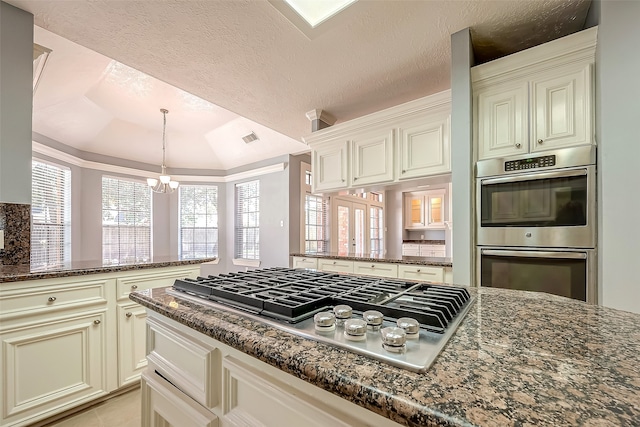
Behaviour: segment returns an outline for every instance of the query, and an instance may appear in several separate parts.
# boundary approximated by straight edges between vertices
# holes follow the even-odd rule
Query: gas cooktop
[[[467,313],[474,299],[465,288],[437,284],[330,273],[304,269],[270,268],[191,279],[177,279],[169,294],[245,316],[297,335],[336,346],[417,372],[422,372],[428,369]]]

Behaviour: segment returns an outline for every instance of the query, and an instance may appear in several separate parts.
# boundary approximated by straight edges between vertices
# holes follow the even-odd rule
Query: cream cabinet
[[[339,273],[354,273],[354,268],[353,261],[344,260],[340,259],[324,259],[320,258],[322,259],[318,259],[318,270]]]
[[[402,256],[420,256],[420,244],[403,243],[402,248]]]
[[[351,186],[356,186],[388,182],[394,179],[394,161],[393,153],[394,133],[392,129],[383,129],[373,132],[355,136],[350,142],[352,156],[351,175],[352,179]]]
[[[447,193],[446,189],[438,189],[429,191],[405,193],[404,198],[404,229],[445,229],[445,215],[449,215],[445,211]]]
[[[3,350],[0,354],[0,368],[3,372],[2,397],[0,401],[1,426],[26,426],[105,396],[118,389],[137,382],[146,365],[146,310],[127,298],[130,291],[171,285],[176,278],[197,277],[200,265],[184,266],[84,275],[27,281],[0,283],[0,338]]]
[[[399,265],[398,270],[398,278],[409,280],[425,281],[438,282],[444,282],[445,268],[443,267],[439,267],[415,265]]]
[[[371,276],[391,278],[398,278],[398,268],[397,264],[384,263],[378,262],[371,262],[353,261],[353,270],[354,274],[359,274]]]
[[[424,119],[415,120],[400,124],[398,128],[398,149],[399,169],[398,176],[400,180],[410,179],[450,172],[450,116],[447,114],[430,118],[426,123]]]
[[[478,160],[520,154],[524,154],[571,146],[594,144],[594,78],[593,73],[597,28],[590,29],[472,68],[472,76],[474,111],[474,137]]]
[[[109,326],[108,299],[108,287],[113,288],[113,281],[106,278],[89,278],[85,276],[81,280],[61,281],[38,281],[0,284],[0,333],[2,344],[0,355],[0,366],[3,371],[1,409],[2,425],[13,426],[28,425],[47,416],[73,407],[107,394],[109,390],[107,350],[109,334],[113,331]]]
[[[326,426],[359,427],[371,426],[388,427],[398,427],[396,423],[269,365],[155,312],[150,311],[148,318],[151,333],[150,340],[153,349],[149,356],[150,364],[143,376],[142,393],[142,426],[217,426],[239,427],[249,426],[268,427],[299,426],[322,427]],[[212,390],[216,398],[207,402],[203,390]]]
[[[347,187],[349,183],[348,168],[348,140],[332,140],[312,151],[312,184],[313,192],[342,189]]]
[[[318,267],[318,259],[316,258],[297,257],[293,257],[292,260],[292,268],[298,268],[317,269]]]
[[[317,131],[302,139],[311,147],[313,180],[312,193],[364,187],[441,174],[450,172],[450,126],[451,96],[448,90]]]

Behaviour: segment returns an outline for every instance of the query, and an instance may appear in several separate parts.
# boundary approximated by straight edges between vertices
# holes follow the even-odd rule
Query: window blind
[[[370,209],[370,249],[372,253],[383,254],[384,252],[384,231],[383,208],[371,206]]]
[[[235,198],[236,202],[235,211],[235,257],[243,259],[260,259],[259,243],[259,180],[238,184],[235,185]]]
[[[67,168],[34,160],[32,160],[32,198],[31,213],[32,219],[31,242],[31,268],[37,268],[61,264],[71,259],[71,171]]]
[[[151,190],[146,183],[107,177],[102,177],[102,231],[103,264],[118,264],[150,261],[151,257]]]
[[[195,259],[218,256],[218,190],[217,186],[193,185],[181,185],[179,189],[179,255],[181,259]]]
[[[312,253],[325,252],[328,248],[328,242],[327,217],[328,207],[326,202],[322,197],[306,194],[305,197],[305,253]]]

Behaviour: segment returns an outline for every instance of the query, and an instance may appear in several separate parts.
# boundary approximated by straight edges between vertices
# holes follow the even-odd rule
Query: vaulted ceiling
[[[11,4],[34,14],[36,26],[35,41],[53,50],[34,98],[34,131],[79,150],[154,164],[161,160],[162,108],[167,108],[167,164],[171,167],[203,169],[227,169],[286,153],[297,153],[307,149],[300,139],[312,129],[305,113],[319,108],[334,116],[338,123],[449,88],[450,84],[450,35],[469,26],[477,62],[483,62],[583,29],[591,0],[520,0],[502,1],[360,0],[316,29],[302,31],[282,13],[282,0],[149,1],[39,0],[6,0]],[[261,139],[246,145],[241,137],[253,131]]]

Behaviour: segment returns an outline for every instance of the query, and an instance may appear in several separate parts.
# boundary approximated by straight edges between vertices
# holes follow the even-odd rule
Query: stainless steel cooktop
[[[233,312],[299,336],[339,347],[416,372],[423,372],[428,369],[451,337],[475,300],[466,289],[447,285],[338,274],[299,269],[272,268],[193,279],[176,280],[170,294],[218,309]]]

